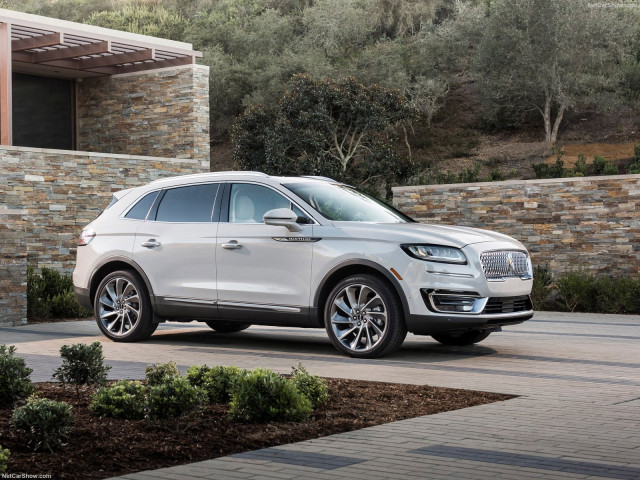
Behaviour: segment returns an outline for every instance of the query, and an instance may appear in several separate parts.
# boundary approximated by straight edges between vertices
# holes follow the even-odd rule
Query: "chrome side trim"
[[[282,312],[298,313],[301,312],[301,308],[276,305],[255,304],[239,302],[218,301],[217,304],[222,307],[235,307],[242,308],[259,309]]]
[[[429,274],[435,275],[446,276],[456,277],[467,278],[474,278],[473,274],[452,273],[442,272],[438,272],[434,271],[426,270]]]
[[[193,304],[212,305],[216,305],[217,301],[215,300],[207,300],[190,298],[174,297],[165,297],[164,300],[167,301],[184,303]]]

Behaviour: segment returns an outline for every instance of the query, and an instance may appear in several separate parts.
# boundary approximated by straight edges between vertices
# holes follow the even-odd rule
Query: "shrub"
[[[495,168],[490,171],[487,181],[491,182],[496,181],[502,181],[505,179],[503,174],[501,173],[499,169]]]
[[[577,270],[566,274],[558,279],[556,282],[560,298],[564,301],[568,310],[572,312],[577,310],[582,311],[595,311],[596,304],[597,292],[594,278],[583,270]]]
[[[61,347],[60,352],[63,362],[61,366],[54,371],[53,378],[65,383],[71,383],[77,388],[83,385],[105,385],[107,378],[107,373],[112,367],[104,364],[104,358],[100,342],[96,341],[90,345],[79,343],[71,346],[65,345]]]
[[[595,277],[596,305],[596,311],[604,313],[627,314],[640,312],[640,279],[623,278],[616,278],[607,276]]]
[[[145,410],[145,400],[146,388],[140,381],[134,381],[122,380],[112,385],[101,388],[93,395],[90,407],[91,411],[97,415],[103,417],[109,417],[136,420],[144,418]]]
[[[609,162],[603,157],[601,156],[597,156],[597,154],[594,158],[592,165],[592,171],[594,175],[600,175],[604,174],[606,168]]]
[[[554,165],[550,165],[545,162],[538,164],[531,165],[537,178],[541,179],[548,178],[562,178],[567,176],[567,171],[564,167],[564,162],[562,159],[562,154],[559,154]]]
[[[174,376],[166,376],[161,384],[156,384],[149,387],[146,400],[147,412],[148,417],[152,419],[159,419],[180,417],[191,411],[195,410],[205,404],[207,400],[207,393],[202,389],[190,384],[186,377]]]
[[[301,393],[297,389],[295,385],[274,372],[259,368],[240,377],[233,387],[229,415],[232,420],[256,423],[274,421],[278,422],[299,421],[308,418],[312,410],[311,402]]]
[[[73,423],[72,408],[69,404],[48,399],[41,399],[31,395],[25,405],[16,409],[13,414],[11,422],[16,429],[23,432],[28,445],[32,445],[34,450],[44,447],[51,451],[56,447],[63,445],[63,441],[68,435]]]
[[[313,408],[316,408],[324,403],[329,399],[328,386],[326,380],[314,375],[309,374],[300,363],[297,367],[293,367],[290,381],[294,384],[298,391],[302,393],[311,403]]]
[[[203,388],[206,392],[211,403],[225,403],[229,401],[231,397],[231,391],[237,379],[246,372],[238,367],[230,366],[219,366],[211,367],[203,366],[192,366],[187,370],[186,377],[192,385]]]
[[[0,345],[0,406],[9,405],[20,399],[25,398],[32,394],[34,389],[29,377],[33,370],[27,367],[25,360],[14,355],[16,348],[15,346]]]
[[[534,268],[533,283],[531,297],[535,310],[548,310],[550,305],[549,298],[550,292],[553,282],[553,276],[547,266],[537,266]]]
[[[175,362],[172,361],[164,364],[155,364],[146,367],[145,371],[148,385],[150,386],[161,385],[168,379],[175,377],[180,377],[180,373]]]
[[[578,155],[578,160],[577,160],[573,170],[574,174],[574,176],[586,176],[587,174],[587,170],[586,157],[583,153]]]
[[[8,449],[3,449],[1,445],[0,446],[0,474],[6,472],[8,464],[8,460],[10,455],[10,453]]]
[[[602,173],[604,175],[616,175],[620,172],[619,171],[617,166],[608,162],[607,162]]]
[[[43,267],[39,276],[31,265],[27,267],[27,315],[29,319],[74,318],[91,316],[93,312],[80,306],[77,301],[73,291],[73,283],[70,275],[64,275],[56,270]]]

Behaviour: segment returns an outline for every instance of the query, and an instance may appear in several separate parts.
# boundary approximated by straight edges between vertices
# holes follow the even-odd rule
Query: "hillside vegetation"
[[[302,164],[314,174],[344,172],[346,179],[376,189],[396,183],[463,180],[468,177],[496,179],[533,176],[531,165],[551,156],[553,144],[633,141],[638,123],[638,95],[640,91],[640,8],[628,3],[597,3],[583,0],[239,0],[0,0],[1,7],[188,42],[204,54],[202,62],[210,67],[212,169],[246,165],[250,156],[269,155],[268,168],[281,172],[286,165]],[[348,166],[341,148],[332,149],[318,141],[304,149],[298,139],[295,149],[263,143],[277,130],[257,129],[256,138],[248,138],[256,112],[270,112],[272,129],[311,113],[325,120],[304,125],[311,131],[321,124],[326,137],[349,138],[352,125],[343,121],[342,111],[377,111],[378,103],[367,110],[348,102],[374,98],[364,94],[374,86],[383,98],[402,99],[390,111],[403,110],[402,116],[382,115],[386,120],[374,128],[362,127],[363,147],[349,152]],[[331,91],[331,102],[320,92],[305,105],[291,102],[291,92],[301,74],[309,81],[353,86]],[[391,163],[402,166],[378,183],[372,180]],[[232,130],[241,141],[231,151]],[[251,153],[241,150],[251,144]]]

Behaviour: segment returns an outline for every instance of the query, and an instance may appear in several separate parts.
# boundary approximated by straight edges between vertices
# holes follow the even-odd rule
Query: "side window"
[[[155,191],[147,194],[141,199],[129,210],[125,216],[125,218],[143,220],[145,220],[149,211],[155,200],[159,192]]]
[[[165,222],[185,222],[189,223],[200,222],[212,222],[212,217],[214,204],[218,188],[218,184],[203,184],[169,189],[165,193],[158,208],[155,220]]]
[[[232,184],[229,201],[229,223],[263,223],[263,217],[266,212],[273,209],[282,208],[291,208],[291,202],[286,198],[280,194],[266,187],[250,184]]]

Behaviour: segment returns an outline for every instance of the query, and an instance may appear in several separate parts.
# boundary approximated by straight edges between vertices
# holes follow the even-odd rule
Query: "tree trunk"
[[[545,92],[545,105],[543,114],[545,130],[545,141],[548,142],[552,141],[551,139],[552,135],[551,126],[551,97],[547,90]]]
[[[561,105],[558,112],[556,117],[551,135],[551,137],[550,141],[554,144],[557,140],[557,137],[560,124],[561,124],[566,107],[565,105]]]
[[[402,126],[404,133],[404,140],[408,150],[409,160],[411,161],[413,160],[412,156],[412,152],[410,144],[408,138],[408,131],[407,133],[406,125],[402,125]]]

